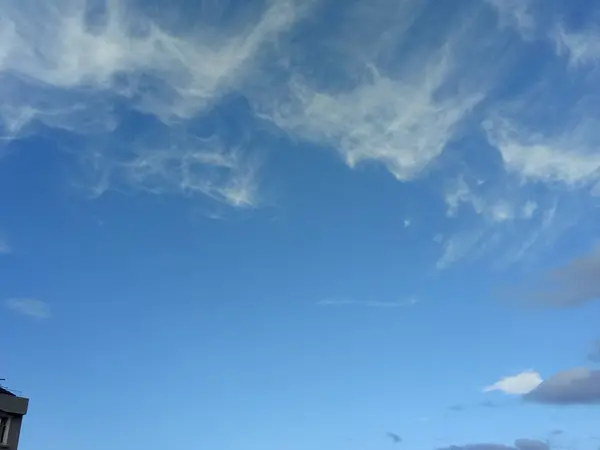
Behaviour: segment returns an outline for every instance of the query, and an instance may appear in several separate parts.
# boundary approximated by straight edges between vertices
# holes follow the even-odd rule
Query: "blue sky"
[[[20,449],[166,448],[347,450],[399,446],[413,449],[500,450],[597,449],[599,412],[600,220],[600,7],[584,1],[501,0],[440,2],[431,0],[317,0],[193,1],[5,0],[0,8],[0,334],[6,342],[0,372],[7,385],[32,398]],[[386,433],[402,437],[396,444]]]

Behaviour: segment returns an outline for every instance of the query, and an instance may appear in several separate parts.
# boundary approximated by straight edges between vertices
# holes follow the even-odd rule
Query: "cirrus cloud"
[[[262,52],[294,23],[309,2],[300,8],[294,0],[268,1],[262,10],[252,7],[240,8],[232,20],[224,20],[223,8],[207,4],[201,21],[193,27],[184,27],[179,19],[175,27],[133,3],[111,0],[100,2],[92,9],[86,0],[60,0],[51,4],[35,0],[9,0],[2,3],[0,18],[0,134],[7,141],[54,130],[81,137],[75,145],[65,139],[58,145],[82,162],[94,195],[100,195],[109,189],[125,187],[155,193],[201,194],[237,207],[256,205],[258,185],[256,166],[244,155],[252,149],[239,149],[239,143],[228,143],[218,126],[199,131],[197,122],[209,112],[218,99],[240,87],[249,71],[260,61]],[[122,135],[122,128],[136,129],[135,136]]]
[[[335,26],[322,13],[334,5],[328,1],[269,0],[232,8],[224,2],[200,1],[197,16],[175,5],[171,14],[161,18],[139,2],[101,1],[92,9],[86,0],[59,0],[51,4],[40,0],[8,0],[2,3],[0,22],[0,133],[5,141],[53,132],[58,146],[79,162],[94,197],[116,189],[207,198],[238,208],[261,205],[259,163],[266,144],[253,141],[258,126],[285,133],[301,143],[309,143],[335,151],[350,168],[379,166],[401,182],[430,183],[449,213],[442,226],[460,223],[454,232],[445,232],[437,267],[445,268],[462,259],[507,250],[496,259],[514,262],[561,226],[555,203],[566,192],[593,194],[600,184],[596,111],[594,94],[577,92],[556,96],[557,81],[584,82],[578,68],[568,71],[552,67],[548,75],[520,65],[535,49],[504,25],[516,26],[523,34],[537,32],[540,8],[515,0],[457,1],[452,7],[435,5],[427,0],[351,0],[338,10]],[[579,47],[564,27],[560,40],[573,56]],[[449,192],[448,183],[467,173],[466,191]],[[550,105],[556,117],[546,123],[537,119]],[[547,50],[554,53],[553,41],[547,40]],[[525,74],[515,83],[514,70]]]

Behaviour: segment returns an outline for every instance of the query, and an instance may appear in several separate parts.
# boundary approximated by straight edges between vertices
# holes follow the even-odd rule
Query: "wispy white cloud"
[[[523,61],[523,48],[513,49],[516,41],[508,27],[516,27],[524,37],[548,31],[537,20],[539,0],[488,0],[484,2],[460,2],[443,12],[443,22],[427,0],[349,0],[333,26],[316,16],[294,28],[315,2],[294,0],[271,0],[225,12],[227,2],[202,1],[195,7],[204,13],[186,24],[184,11],[173,12],[174,20],[154,16],[140,4],[109,0],[97,11],[91,13],[86,0],[4,0],[0,22],[0,132],[7,138],[17,138],[49,127],[84,137],[68,149],[85,170],[86,185],[96,197],[112,189],[206,197],[236,207],[251,207],[262,203],[257,149],[251,138],[230,139],[235,132],[223,125],[235,115],[255,124],[252,113],[296,138],[336,150],[350,168],[375,162],[403,183],[439,175],[449,223],[459,224],[445,234],[439,268],[505,244],[502,233],[520,237],[506,246],[517,256],[529,250],[556,217],[551,204],[524,194],[529,184],[544,184],[544,189],[597,191],[600,184],[597,126],[600,119],[592,108],[569,108],[579,100],[559,104],[562,116],[551,123],[538,118],[548,102],[530,103],[531,89],[545,89],[545,95],[556,97],[552,83],[539,87],[515,86],[519,97],[527,98],[508,108],[498,95],[509,95],[501,82],[515,73],[514,61]],[[477,172],[465,158],[452,168],[445,167],[446,157],[463,158],[461,139],[479,134],[483,118],[484,131],[491,148],[482,148],[474,159],[493,159],[497,148],[504,174],[480,185],[457,174]],[[595,60],[595,27],[575,32],[560,26],[552,37],[577,65]],[[234,114],[223,120],[214,118],[216,103],[229,101],[231,93],[245,97],[244,114]],[[534,226],[517,228],[528,221]],[[124,123],[132,113],[136,120]]]
[[[411,298],[404,301],[383,301],[363,300],[341,299],[327,299],[317,302],[317,306],[330,307],[353,306],[375,308],[404,308],[413,306],[419,302],[416,298]]]
[[[572,225],[572,221],[560,221],[556,220],[557,208],[557,203],[555,202],[541,209],[536,203],[535,209],[532,204],[528,202],[523,206],[522,213],[525,218],[531,220],[527,229],[521,232],[521,239],[516,239],[508,245],[504,252],[498,260],[499,266],[506,266],[521,261],[524,256],[533,249],[537,247],[546,246],[553,243],[559,233]]]
[[[487,0],[485,1],[494,7],[497,12],[499,18],[500,26],[505,27],[514,27],[520,32],[523,37],[528,38],[532,37],[536,28],[536,22],[532,9],[533,0]]]
[[[525,203],[521,208],[521,213],[522,217],[528,219],[532,217],[538,208],[538,206],[536,202],[530,200]]]
[[[348,165],[354,167],[365,161],[381,162],[398,180],[408,180],[416,177],[441,154],[445,146],[453,136],[459,122],[481,99],[476,95],[436,102],[433,99],[436,89],[440,87],[441,80],[431,80],[431,84],[416,85],[400,82],[375,73],[373,81],[360,86],[348,92],[336,94],[315,91],[298,79],[290,84],[290,106],[269,112],[270,118],[280,127],[315,141],[329,145],[339,151]]]
[[[256,58],[264,44],[295,22],[297,12],[293,0],[267,2],[267,9],[253,24],[243,20],[242,26],[224,23],[202,24],[192,30],[174,32],[159,24],[140,9],[132,9],[130,4],[116,0],[107,1],[105,10],[91,17],[85,0],[60,0],[51,4],[46,2],[7,0],[2,7],[0,57],[0,72],[13,73],[49,87],[64,89],[96,89],[126,96],[141,109],[152,113],[164,120],[176,118],[188,118],[205,108],[221,94],[233,88]],[[154,77],[153,89],[162,86],[162,90],[149,89],[143,77]]]
[[[5,254],[3,255],[9,254],[13,252],[12,246],[10,244],[7,238],[5,238],[0,232],[0,255]]]
[[[484,392],[500,391],[507,394],[516,395],[521,395],[529,393],[539,386],[543,381],[539,373],[532,370],[527,370],[516,375],[503,378],[492,385],[484,388]]]
[[[52,317],[49,305],[41,300],[30,298],[12,298],[5,301],[5,306],[9,309],[17,313],[37,319],[48,319]]]
[[[559,25],[552,34],[556,47],[558,53],[568,57],[572,65],[576,66],[587,65],[594,65],[600,63],[600,27],[596,24],[577,31],[568,30],[564,25]]]
[[[465,178],[461,176],[446,189],[445,196],[445,200],[447,207],[447,214],[452,217],[457,216],[462,205],[469,206],[474,212],[490,222],[503,222],[513,220],[520,217],[527,218],[527,214],[532,214],[531,208],[535,209],[534,205],[531,201],[523,203],[521,206],[522,211],[519,211],[517,207],[513,202],[503,198],[486,198],[486,196],[477,193],[466,183]]]
[[[509,183],[503,184],[479,181],[468,183],[464,176],[460,176],[446,185],[444,196],[447,217],[453,222],[453,231],[437,238],[437,242],[442,244],[442,253],[437,262],[438,269],[445,269],[461,261],[471,261],[493,253],[496,265],[503,266],[517,262],[530,249],[547,233],[557,205],[547,201],[543,205],[532,199],[532,195]]]
[[[551,196],[538,203],[531,200],[515,200],[507,204],[519,204],[511,209],[516,214],[509,216],[504,214],[499,221],[494,215],[488,216],[472,208],[470,221],[463,215],[452,219],[459,224],[454,224],[455,231],[449,233],[436,235],[434,241],[441,245],[441,254],[436,263],[438,269],[446,269],[460,262],[472,262],[484,258],[493,257],[492,265],[496,268],[502,269],[515,264],[525,264],[533,261],[550,249],[562,233],[575,225],[582,219],[577,211],[570,213],[559,206],[557,199]],[[497,204],[493,198],[482,196],[482,200],[488,209]],[[512,195],[517,199],[521,196],[526,198],[530,196],[517,191]]]
[[[304,66],[306,57],[291,62],[277,73],[286,83],[267,97],[253,98],[257,114],[297,138],[308,140],[337,151],[351,168],[369,162],[381,165],[399,180],[405,182],[436,175],[446,179],[459,179],[441,191],[450,219],[458,218],[455,232],[444,231],[443,253],[436,266],[443,269],[464,258],[485,255],[489,249],[505,248],[507,255],[496,255],[498,260],[508,261],[530,250],[551,227],[545,218],[551,206],[551,193],[542,202],[522,181],[536,181],[554,189],[557,182],[579,189],[596,178],[596,163],[593,118],[587,124],[580,115],[565,118],[561,131],[529,133],[538,123],[522,113],[529,105],[523,100],[510,115],[493,92],[513,68],[506,61],[522,56],[507,44],[511,38],[503,28],[517,26],[522,34],[538,33],[533,2],[491,0],[472,9],[459,7],[449,15],[444,27],[428,27],[416,43],[410,38],[417,26],[424,27],[423,1],[395,2],[380,0],[369,6],[354,2],[340,15],[340,22],[353,25],[347,28],[340,26],[318,36],[328,42],[325,47],[314,46],[320,61],[327,61],[327,73],[312,65]],[[473,117],[480,123],[481,117],[488,117],[483,127],[492,149],[481,149],[477,158],[484,159],[486,150],[492,160],[496,148],[502,157],[499,173],[491,182],[472,183],[443,166],[446,152],[453,153]],[[474,173],[486,181],[487,175],[463,164],[457,173]],[[479,55],[468,52],[473,41],[481,42]],[[493,14],[490,6],[499,14],[500,28]],[[365,20],[356,19],[360,11]],[[516,240],[510,243],[503,235]]]
[[[600,140],[596,131],[600,123],[600,118],[594,105],[598,100],[593,80],[586,71],[563,69],[545,72],[516,96],[509,95],[489,105],[482,123],[482,128],[489,143],[498,153],[501,165],[495,182],[504,198],[510,199],[515,217],[521,219],[518,223],[507,221],[501,224],[508,232],[503,247],[509,249],[505,256],[499,256],[501,261],[514,262],[556,241],[561,233],[583,220],[593,208],[593,198],[595,187],[600,181]],[[580,88],[564,91],[565,86],[576,85]],[[486,205],[490,205],[490,196],[482,195]],[[470,202],[477,208],[476,202],[467,197]]]
[[[419,18],[424,2],[416,1],[395,2],[380,0],[366,6],[366,2],[351,6],[342,14],[342,19],[354,25],[327,37],[330,42],[322,57],[337,64],[337,73],[353,74],[344,79],[325,74],[321,76],[311,68],[295,67],[289,74],[287,86],[276,95],[260,99],[257,108],[258,114],[288,132],[300,137],[336,149],[351,168],[365,162],[380,163],[399,180],[405,181],[420,177],[442,153],[448,144],[460,135],[460,124],[485,97],[487,86],[481,71],[465,53],[465,44],[478,32],[470,19],[471,11],[466,11],[443,29],[443,40],[438,34],[439,30],[433,27],[430,35],[421,36],[418,43],[411,41],[412,26]],[[401,55],[400,61],[390,58],[390,54]],[[352,41],[352,49],[348,48],[347,41]]]
[[[445,269],[462,260],[468,257],[476,257],[485,251],[485,247],[481,243],[484,234],[480,231],[472,230],[453,234],[447,237],[438,236],[437,240],[441,240],[443,249],[441,255],[438,259],[436,265],[437,269]]]
[[[191,196],[202,195],[235,207],[254,207],[260,203],[258,171],[259,167],[257,160],[247,156],[241,148],[227,148],[215,137],[208,139],[201,139],[185,134],[169,134],[157,141],[148,140],[140,143],[128,142],[128,148],[110,152],[104,151],[86,153],[80,159],[88,174],[85,185],[91,187],[92,196],[100,196],[109,188],[128,189],[157,194],[179,193]]]
[[[484,125],[491,144],[499,150],[507,170],[515,173],[524,179],[548,183],[558,182],[570,187],[586,184],[592,184],[600,178],[600,155],[597,151],[597,146],[600,141],[596,132],[599,122],[591,118],[575,124],[572,128],[567,131],[543,134],[533,132],[518,125],[513,120],[502,118],[487,120]]]
[[[8,139],[28,134],[40,124],[86,136],[85,149],[77,148],[77,157],[86,162],[88,171],[98,165],[96,193],[100,194],[113,186],[112,180],[127,181],[131,187],[153,192],[171,192],[176,188],[183,194],[203,194],[235,206],[253,205],[257,197],[256,167],[242,160],[241,151],[218,139],[210,140],[197,139],[192,127],[180,126],[198,119],[224,94],[240,88],[249,72],[258,64],[266,47],[291,26],[300,14],[299,4],[293,0],[267,1],[263,11],[245,7],[231,21],[201,22],[192,27],[171,26],[130,3],[108,0],[103,8],[91,13],[85,0],[61,0],[54,2],[9,0],[3,2],[0,20],[0,129]],[[116,110],[123,106],[154,117],[158,123],[139,130],[134,143],[128,142],[129,154],[116,152],[113,147],[127,138],[112,135],[118,128],[124,116]],[[152,142],[157,136],[157,130],[163,130],[168,137],[178,134],[176,148],[158,147]],[[206,4],[200,9],[207,11],[216,6]],[[214,10],[213,17],[225,17]],[[181,148],[185,140],[190,147]]]

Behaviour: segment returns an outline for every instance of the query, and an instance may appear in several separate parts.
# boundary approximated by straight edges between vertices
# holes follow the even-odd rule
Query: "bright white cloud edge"
[[[515,375],[506,377],[487,387],[482,391],[487,392],[498,391],[512,395],[523,395],[529,393],[541,384],[543,380],[538,372],[532,370],[528,370]]]

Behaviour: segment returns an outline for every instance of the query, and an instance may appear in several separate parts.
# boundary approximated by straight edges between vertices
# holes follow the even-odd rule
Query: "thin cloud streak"
[[[410,299],[406,301],[395,302],[389,301],[366,301],[343,299],[325,299],[317,302],[317,306],[328,307],[334,307],[353,306],[373,308],[404,308],[413,306],[419,302],[415,299]]]
[[[557,52],[568,57],[571,64],[576,67],[594,65],[600,64],[600,27],[594,26],[578,31],[571,31],[561,24],[556,29],[552,35],[556,46]]]
[[[16,313],[36,319],[48,319],[52,317],[51,311],[49,305],[41,300],[30,298],[12,298],[5,301],[5,306],[9,309]]]

